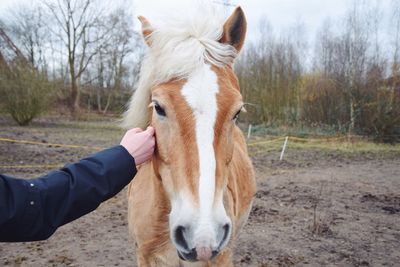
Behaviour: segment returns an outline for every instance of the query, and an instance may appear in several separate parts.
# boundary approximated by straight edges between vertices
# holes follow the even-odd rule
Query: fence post
[[[247,136],[247,139],[250,139],[251,136],[252,124],[249,124]]]
[[[286,136],[282,149],[280,157],[280,161],[282,161],[284,155],[285,149],[287,145],[288,140],[288,136]]]

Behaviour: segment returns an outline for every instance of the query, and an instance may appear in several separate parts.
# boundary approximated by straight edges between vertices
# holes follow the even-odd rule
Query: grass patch
[[[294,137],[289,137],[287,147],[289,149],[308,150],[336,151],[346,153],[352,153],[367,152],[371,153],[392,152],[400,152],[400,144],[386,144],[376,143],[360,138],[352,138],[348,139],[347,137],[319,138],[315,138],[311,139]],[[248,141],[249,147],[252,150],[260,150],[261,147],[264,152],[281,150],[284,141],[284,137],[280,138],[276,138],[276,135],[262,138],[258,137]]]
[[[311,137],[318,137],[335,136],[342,135],[346,134],[346,130],[342,127],[323,125],[312,127],[301,125],[295,126],[277,125],[279,126],[273,125],[266,125],[263,124],[259,125],[252,125],[252,130],[250,135],[258,137],[269,136],[293,136],[302,138]],[[239,126],[243,132],[247,134],[248,128],[248,124],[239,124]]]

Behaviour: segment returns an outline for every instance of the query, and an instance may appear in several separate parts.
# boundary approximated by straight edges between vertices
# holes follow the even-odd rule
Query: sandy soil
[[[257,174],[258,191],[248,223],[236,241],[234,261],[237,266],[400,266],[400,153],[395,151],[374,153],[365,152],[343,153],[335,150],[305,149],[291,149],[290,142],[285,160],[278,162],[279,150],[259,153],[253,159]],[[0,266],[136,266],[133,247],[127,235],[126,206],[126,190],[101,205],[96,211],[61,228],[47,241],[27,243],[0,243]],[[73,123],[48,120],[38,122],[26,129],[13,125],[8,118],[0,118],[0,137],[36,140],[40,142],[77,144],[99,146],[110,146],[118,142],[122,132],[105,123]],[[33,164],[61,164],[76,160],[95,150],[90,150],[31,145],[21,145],[0,142],[0,165]],[[17,168],[13,169],[0,169],[1,173],[29,178],[46,173],[45,169]]]

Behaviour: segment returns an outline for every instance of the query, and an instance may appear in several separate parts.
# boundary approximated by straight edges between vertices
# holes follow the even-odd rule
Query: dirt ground
[[[268,144],[250,148],[257,175],[258,190],[249,221],[237,240],[234,255],[235,266],[400,266],[400,148],[396,146],[376,150],[358,149],[341,151],[342,142],[323,148],[304,145],[300,147],[292,146],[290,138],[284,161],[279,161],[279,146],[271,149]],[[61,228],[47,241],[27,243],[0,243],[0,266],[136,266],[133,246],[128,237],[126,214],[126,190],[101,205],[96,211]],[[63,165],[96,151],[95,149],[59,148],[47,144],[58,143],[105,147],[118,143],[123,132],[112,126],[113,122],[71,122],[57,118],[42,120],[23,128],[15,126],[8,117],[0,117],[0,138],[10,138],[22,140],[35,140],[46,145],[31,145],[0,142],[0,165]],[[28,179],[46,173],[50,169],[42,168],[2,168],[0,172]]]

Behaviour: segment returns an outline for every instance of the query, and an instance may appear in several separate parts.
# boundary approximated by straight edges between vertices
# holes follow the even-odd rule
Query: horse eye
[[[158,115],[161,116],[166,117],[166,113],[164,109],[157,103],[154,103],[154,107]]]
[[[239,115],[241,111],[241,108],[235,115],[233,118],[234,122],[235,121],[237,120]]]

